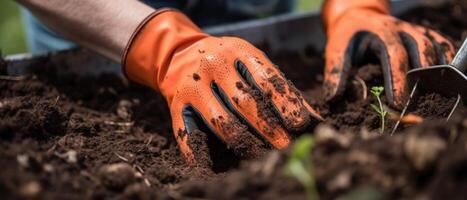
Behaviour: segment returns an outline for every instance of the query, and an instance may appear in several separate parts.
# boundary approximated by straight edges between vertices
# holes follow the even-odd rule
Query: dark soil
[[[195,167],[188,167],[181,156],[172,133],[170,115],[164,99],[149,89],[129,83],[113,75],[104,75],[98,78],[82,78],[74,75],[58,77],[55,66],[44,66],[44,70],[33,76],[26,76],[19,80],[0,80],[0,196],[4,199],[259,199],[305,199],[304,189],[296,180],[282,175],[287,152],[272,151],[255,161],[242,161],[220,143],[217,139],[198,130],[193,133],[188,144],[198,150],[194,156],[204,161]],[[403,127],[393,136],[378,133],[379,118],[369,105],[376,102],[368,93],[365,100],[365,91],[358,78],[364,81],[367,87],[382,85],[380,66],[370,63],[353,70],[346,92],[341,100],[331,104],[324,103],[322,99],[322,68],[324,64],[321,54],[310,50],[301,54],[284,52],[271,58],[303,93],[305,98],[319,110],[327,120],[314,131],[316,144],[312,155],[319,194],[324,199],[334,199],[348,194],[382,196],[386,199],[466,199],[467,179],[467,148],[467,114],[462,106],[450,121],[445,121],[455,100],[434,94],[426,94],[417,99],[408,112],[424,117],[425,122],[420,125]],[[410,12],[404,19],[440,30],[459,45],[461,38],[466,36],[467,21],[463,13],[467,12],[467,3],[446,5],[440,8],[425,8]],[[388,128],[395,122],[388,120]],[[192,74],[195,80],[202,77]]]

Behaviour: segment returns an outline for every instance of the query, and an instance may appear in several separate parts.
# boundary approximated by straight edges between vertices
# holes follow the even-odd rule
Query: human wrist
[[[157,90],[167,71],[173,54],[181,47],[208,36],[186,16],[182,13],[173,9],[160,9],[155,12],[142,21],[133,34],[128,43],[122,58],[123,71],[129,79],[150,87]]]

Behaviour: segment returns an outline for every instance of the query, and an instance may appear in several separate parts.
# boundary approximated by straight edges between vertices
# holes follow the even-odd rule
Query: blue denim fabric
[[[23,17],[24,23],[26,26],[26,39],[28,46],[29,52],[37,54],[38,53],[44,53],[57,50],[69,49],[77,46],[77,45],[68,40],[67,40],[49,29],[36,18],[26,9],[20,9]]]
[[[297,0],[140,0],[153,8],[169,7],[178,9],[186,14],[197,24],[202,27],[250,19],[269,16],[274,14],[278,14],[292,11]],[[43,53],[51,51],[67,49],[78,46],[77,45],[56,34],[35,18],[29,11],[22,9],[22,13],[26,27],[27,33],[27,40],[30,52],[35,53]]]

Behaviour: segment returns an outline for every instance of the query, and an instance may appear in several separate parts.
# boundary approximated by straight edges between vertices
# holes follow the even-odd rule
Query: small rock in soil
[[[98,171],[98,175],[103,185],[110,189],[119,191],[123,190],[127,186],[131,184],[136,182],[137,179],[135,170],[129,165],[125,163],[118,163],[114,164],[111,164],[102,166]]]
[[[19,190],[20,196],[24,198],[29,199],[35,198],[39,195],[42,190],[42,187],[39,182],[35,181],[31,181],[21,186],[21,188]]]
[[[131,118],[131,111],[132,103],[130,101],[126,100],[121,100],[118,104],[117,111],[117,115],[121,118],[127,120]]]
[[[351,134],[343,134],[338,132],[333,128],[327,125],[319,125],[315,130],[315,136],[316,142],[317,144],[324,143],[335,143],[341,147],[342,148],[348,148],[350,145],[353,139],[353,135]]]
[[[413,165],[417,170],[422,171],[427,169],[432,166],[441,154],[441,152],[445,150],[447,146],[446,142],[440,138],[434,135],[422,135],[418,136],[414,134],[410,134],[406,139],[404,145],[404,149],[405,153]]]

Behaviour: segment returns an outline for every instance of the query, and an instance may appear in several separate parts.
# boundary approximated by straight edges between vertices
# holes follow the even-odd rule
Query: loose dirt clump
[[[433,116],[442,117],[448,117],[453,108],[453,105],[455,105],[457,98],[453,97],[451,98],[447,98],[435,93],[431,93],[433,94],[427,94],[420,97],[417,100],[414,107],[415,112],[414,113],[428,118],[432,118]]]
[[[2,113],[5,117],[0,123],[2,128],[0,132],[1,137],[5,138],[13,138],[15,135],[10,134],[16,131],[22,135],[21,137],[32,137],[38,139],[46,139],[52,136],[65,134],[68,124],[68,118],[64,112],[50,101],[44,101],[37,98],[32,103],[30,98],[23,98],[14,98],[8,99],[1,105],[3,106]]]
[[[105,165],[103,166],[99,169],[98,174],[100,180],[103,185],[112,190],[120,191],[124,189],[129,185],[135,182],[136,182],[136,180],[137,176],[141,176],[141,174],[136,172],[131,166],[126,163],[115,163],[117,164]]]
[[[201,131],[197,130],[194,130],[190,135],[188,139],[188,144],[193,150],[195,160],[199,163],[196,163],[201,167],[212,168],[213,164],[211,158],[209,154],[209,147],[207,143],[208,139],[207,134]]]

